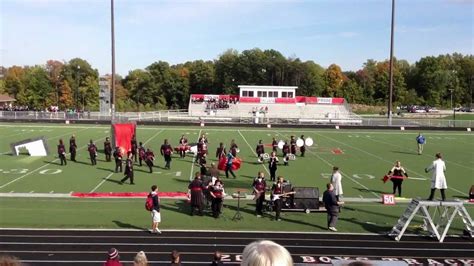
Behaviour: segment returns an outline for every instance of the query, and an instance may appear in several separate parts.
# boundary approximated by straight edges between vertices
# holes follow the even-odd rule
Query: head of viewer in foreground
[[[272,241],[264,240],[250,243],[245,248],[242,255],[242,260],[241,265],[246,266],[292,266],[293,262],[292,258],[289,252],[282,246]]]

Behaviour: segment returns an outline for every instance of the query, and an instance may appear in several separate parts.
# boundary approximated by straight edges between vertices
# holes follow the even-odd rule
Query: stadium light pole
[[[393,82],[393,60],[394,40],[394,32],[395,12],[395,0],[392,0],[392,4],[391,23],[391,30],[390,51],[390,56],[389,77],[389,89],[388,110],[388,122],[390,126],[392,123],[392,112]]]
[[[80,81],[79,76],[80,69],[80,65],[77,66],[76,79],[76,86],[77,84],[76,88],[75,101],[75,107],[77,113],[78,107],[78,98],[80,83],[79,85]]]
[[[112,97],[111,102],[111,123],[112,125],[115,119],[115,101],[116,97],[115,92],[115,44],[114,23],[114,0],[111,0],[111,67],[112,69],[111,86]]]

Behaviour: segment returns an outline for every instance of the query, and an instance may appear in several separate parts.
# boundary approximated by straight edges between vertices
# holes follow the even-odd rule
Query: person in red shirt
[[[153,168],[154,164],[153,162],[155,158],[153,157],[155,156],[151,149],[148,148],[146,152],[145,153],[145,162],[149,168],[149,172],[151,173],[153,172]]]
[[[122,266],[122,264],[120,261],[120,259],[119,254],[117,249],[113,248],[111,248],[108,252],[108,257],[106,261],[105,261],[103,265],[106,266]]]

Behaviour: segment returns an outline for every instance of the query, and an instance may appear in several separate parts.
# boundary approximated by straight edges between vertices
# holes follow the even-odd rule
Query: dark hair
[[[436,155],[436,158],[442,158],[442,157],[441,153],[436,153],[435,157]]]
[[[171,253],[171,261],[172,263],[176,263],[179,262],[180,257],[180,253],[176,250],[173,250]]]
[[[214,260],[217,261],[221,261],[222,255],[223,254],[219,251],[215,251],[214,254]]]
[[[151,188],[152,191],[155,191],[157,189],[157,185],[152,185]]]
[[[333,168],[334,172],[335,171],[339,170],[339,167],[335,166]]]
[[[332,184],[331,183],[327,183],[326,186],[328,190],[330,188]]]

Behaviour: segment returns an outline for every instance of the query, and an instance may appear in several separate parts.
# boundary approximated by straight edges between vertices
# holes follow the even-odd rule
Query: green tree
[[[43,67],[35,66],[27,69],[24,77],[24,81],[25,89],[27,100],[27,105],[33,108],[38,109],[44,109],[55,102],[50,99],[55,97],[54,91],[49,79],[47,71]]]

